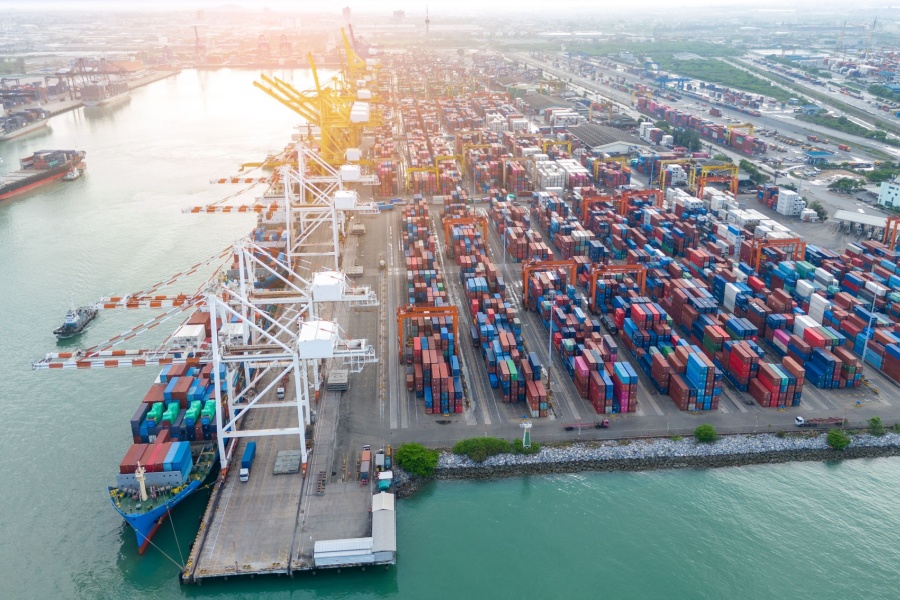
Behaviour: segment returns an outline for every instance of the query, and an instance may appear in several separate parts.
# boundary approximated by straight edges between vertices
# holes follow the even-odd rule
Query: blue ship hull
[[[218,452],[214,442],[207,442],[208,446],[193,449],[198,453],[195,458],[206,454],[211,460],[203,465],[195,464],[195,469],[206,467],[206,472],[198,473],[199,477],[193,478],[186,484],[182,490],[161,504],[146,512],[132,513],[125,513],[118,504],[116,496],[117,488],[109,485],[108,492],[113,507],[134,530],[140,554],[144,553],[151,544],[153,537],[168,515],[176,506],[193,493],[205,487],[205,483],[216,470]]]
[[[186,488],[163,504],[146,513],[136,514],[126,514],[117,506],[113,493],[114,487],[109,486],[110,499],[115,509],[134,530],[140,554],[144,553],[149,546],[154,535],[169,513],[177,505],[194,492],[203,486],[203,482],[194,480]]]

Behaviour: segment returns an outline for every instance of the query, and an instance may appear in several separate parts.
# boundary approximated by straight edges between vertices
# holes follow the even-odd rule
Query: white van
[[[280,400],[285,398],[285,388],[283,387],[278,387],[276,391],[276,398]]]

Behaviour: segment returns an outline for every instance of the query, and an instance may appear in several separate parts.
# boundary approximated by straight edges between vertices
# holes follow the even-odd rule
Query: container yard
[[[387,456],[406,441],[442,448],[470,436],[517,437],[525,420],[535,441],[689,433],[701,420],[734,432],[788,429],[798,416],[844,419],[857,405],[859,418],[890,407],[900,383],[900,259],[888,236],[831,249],[808,243],[784,224],[746,205],[749,198],[787,218],[806,209],[798,196],[771,184],[739,195],[736,168],[710,163],[705,153],[654,152],[635,146],[627,152],[596,151],[572,133],[585,119],[570,109],[551,106],[540,109],[488,87],[493,62],[468,64],[457,56],[423,52],[414,61],[407,54],[384,55],[377,77],[365,60],[350,61],[359,86],[345,122],[318,138],[315,152],[301,140],[286,162],[310,168],[266,177],[265,204],[186,208],[193,213],[258,212],[258,228],[227,256],[220,298],[210,294],[172,339],[182,343],[150,358],[163,368],[131,423],[131,442],[119,474],[127,479],[144,462],[151,473],[189,473],[187,456],[171,440],[209,443],[218,448],[219,473],[182,577],[185,583],[240,575],[285,574],[329,568],[394,564],[398,552]],[[751,156],[766,152],[766,144],[739,127],[718,128],[642,97],[638,109]],[[263,77],[258,87],[301,115],[312,115],[315,95],[281,93],[287,84]],[[74,356],[53,355],[35,367],[72,368],[111,362],[103,352]],[[662,142],[661,131],[643,124],[636,139]],[[346,147],[331,147],[323,141],[343,139]],[[146,297],[118,302],[159,302]]]

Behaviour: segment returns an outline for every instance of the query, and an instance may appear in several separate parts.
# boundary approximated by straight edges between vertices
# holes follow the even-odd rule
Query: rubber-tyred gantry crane
[[[781,248],[787,252],[790,260],[798,261],[803,260],[805,256],[806,242],[799,238],[774,239],[770,240],[754,238],[749,241],[751,241],[751,250],[750,265],[753,269],[757,269],[760,263],[762,252],[765,248]]]
[[[458,331],[458,308],[454,305],[448,306],[431,307],[423,306],[415,306],[399,307],[397,311],[398,337],[398,352],[402,355],[403,350],[406,346],[406,341],[404,337],[404,322],[409,319],[418,318],[437,318],[444,317],[452,319],[452,323],[454,338],[459,344]]]
[[[724,165],[710,165],[701,167],[698,174],[696,170],[691,169],[689,179],[689,187],[695,194],[695,196],[702,199],[704,190],[707,183],[728,183],[732,195],[736,198],[738,191],[738,185],[739,181],[738,176],[739,166],[732,164]]]
[[[890,248],[893,252],[897,247],[898,237],[900,237],[900,217],[896,216],[888,216],[886,222],[886,223],[882,237],[882,242]]]
[[[595,301],[597,285],[597,281],[602,278],[609,275],[630,275],[634,277],[642,296],[646,290],[646,279],[647,269],[642,265],[604,265],[591,270],[589,278],[589,295],[588,302],[590,309],[596,311]]]
[[[523,269],[522,293],[525,300],[525,304],[531,306],[531,302],[528,285],[528,281],[532,273],[547,272],[562,268],[567,270],[568,278],[568,284],[575,285],[577,274],[577,263],[574,259],[564,260],[537,261],[533,259],[523,263],[522,271]]]
[[[443,219],[445,238],[445,245],[448,256],[452,257],[454,252],[450,235],[451,230],[454,226],[467,225],[480,226],[482,234],[484,240],[487,240],[488,234],[488,227],[487,218],[483,216],[462,216],[446,215]]]

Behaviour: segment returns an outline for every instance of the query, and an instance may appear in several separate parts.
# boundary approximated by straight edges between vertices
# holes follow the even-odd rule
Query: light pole
[[[870,315],[867,327],[868,331],[864,340],[864,345],[861,357],[862,365],[864,369],[868,342],[874,318],[875,308],[875,304],[877,297],[886,295],[886,288],[883,287],[877,284],[872,284],[875,289],[871,290],[873,293],[873,298],[870,310]]]

